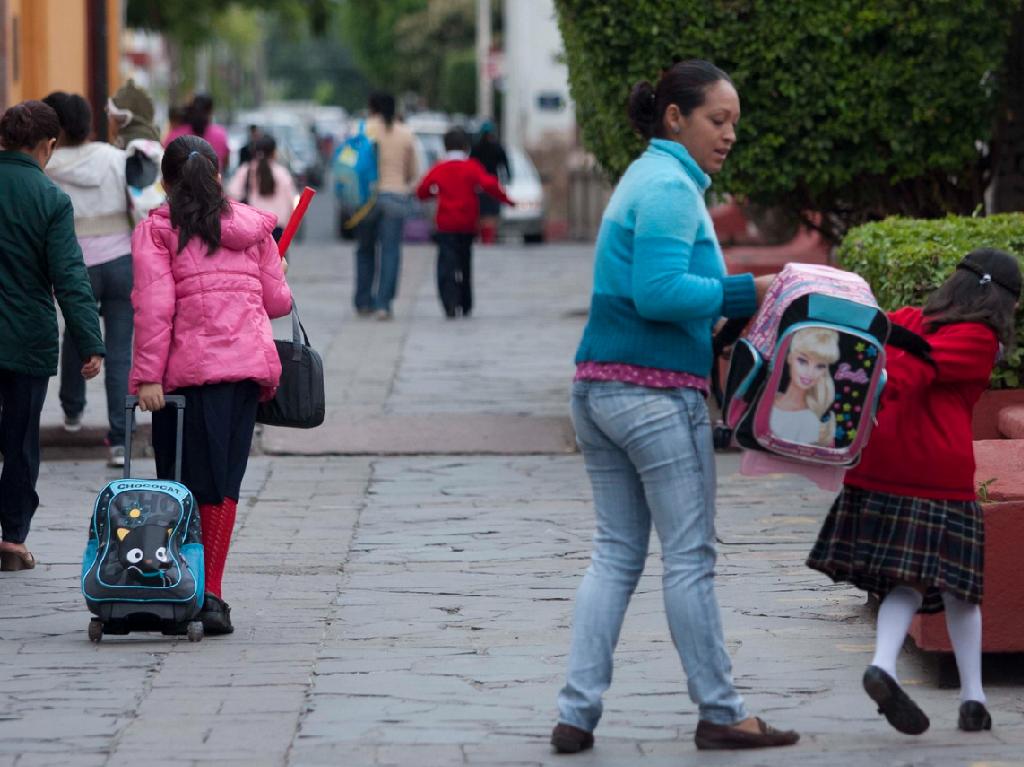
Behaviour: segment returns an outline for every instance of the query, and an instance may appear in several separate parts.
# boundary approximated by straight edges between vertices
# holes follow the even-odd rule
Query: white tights
[[[942,596],[945,608],[947,628],[954,650],[961,683],[960,700],[987,701],[982,688],[981,671],[981,614],[979,605],[966,602],[944,592]],[[896,661],[914,616],[922,604],[923,598],[918,591],[908,586],[900,585],[891,590],[880,605],[877,618],[876,650],[872,663],[897,680]]]

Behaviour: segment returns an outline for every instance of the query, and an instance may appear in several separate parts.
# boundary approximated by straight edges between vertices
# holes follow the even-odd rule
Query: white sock
[[[974,700],[984,704],[986,700],[982,685],[981,660],[982,620],[980,606],[959,599],[943,591],[942,598],[945,606],[947,630],[953,646],[961,684],[960,701]]]
[[[923,601],[923,596],[913,588],[901,585],[892,589],[882,602],[879,608],[877,617],[876,646],[875,654],[871,664],[877,666],[897,680],[896,661],[910,627],[913,618]]]

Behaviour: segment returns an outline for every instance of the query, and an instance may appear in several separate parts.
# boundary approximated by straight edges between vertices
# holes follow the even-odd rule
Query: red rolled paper
[[[287,250],[303,218],[306,213],[312,199],[316,195],[316,190],[306,186],[301,194],[299,201],[291,215],[278,244],[280,254],[283,259]]]

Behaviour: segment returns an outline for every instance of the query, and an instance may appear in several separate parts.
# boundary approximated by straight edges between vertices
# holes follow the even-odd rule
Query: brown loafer
[[[36,561],[31,552],[5,551],[0,552],[0,571],[15,571],[33,569],[36,565]]]
[[[553,729],[550,741],[557,753],[576,753],[590,749],[594,744],[594,737],[592,733],[564,723],[558,723]]]
[[[798,742],[799,734],[794,731],[780,731],[772,727],[758,717],[759,732],[754,733],[741,730],[734,726],[714,724],[704,720],[699,721],[695,735],[695,742],[698,749],[705,750],[745,749],[775,747],[791,745]]]

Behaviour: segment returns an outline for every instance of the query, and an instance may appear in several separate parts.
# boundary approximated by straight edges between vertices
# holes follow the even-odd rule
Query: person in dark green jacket
[[[3,468],[0,474],[0,570],[31,569],[36,561],[25,545],[31,520],[40,500],[35,490],[39,469],[39,436],[40,416],[49,377],[57,374],[58,332],[54,295],[83,359],[82,375],[90,379],[99,373],[105,349],[101,339],[97,307],[75,232],[72,201],[42,172],[53,151],[60,129],[57,113],[41,101],[27,101],[9,108],[0,119],[0,264],[0,451],[3,455]]]

